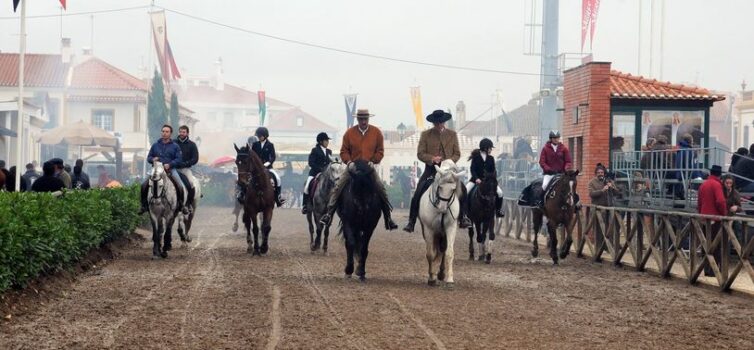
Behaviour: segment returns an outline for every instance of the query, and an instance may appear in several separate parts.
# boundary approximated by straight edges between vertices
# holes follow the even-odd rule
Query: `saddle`
[[[561,179],[561,175],[555,175],[548,185],[546,189],[542,190],[542,186],[543,180],[539,179],[534,180],[531,184],[524,189],[521,194],[518,201],[518,205],[523,206],[528,206],[533,207],[538,200],[538,196],[542,196],[539,198],[547,198],[554,195],[552,190],[557,182]]]

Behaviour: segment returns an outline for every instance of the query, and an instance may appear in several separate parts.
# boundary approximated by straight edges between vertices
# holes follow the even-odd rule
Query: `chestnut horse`
[[[247,231],[247,251],[255,255],[262,255],[267,253],[269,248],[268,243],[272,217],[275,204],[275,196],[268,172],[258,155],[252,151],[248,144],[240,148],[234,144],[237,153],[236,162],[238,170],[238,183],[243,187],[245,192],[243,221]],[[258,213],[262,213],[262,239],[260,244],[259,236]],[[251,236],[253,230],[253,241]]]

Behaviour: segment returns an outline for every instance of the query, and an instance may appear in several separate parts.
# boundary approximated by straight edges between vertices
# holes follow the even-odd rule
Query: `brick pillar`
[[[610,78],[611,62],[591,62],[564,72],[564,80],[562,140],[567,146],[574,146],[570,150],[573,156],[574,168],[578,168],[583,176],[579,177],[577,190],[583,203],[591,203],[587,190],[587,185],[593,176],[593,172],[597,163],[608,165],[609,155],[610,120]],[[575,119],[578,108],[578,122]]]

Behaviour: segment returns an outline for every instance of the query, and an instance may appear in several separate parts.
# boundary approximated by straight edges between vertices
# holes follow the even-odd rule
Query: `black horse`
[[[472,226],[468,228],[469,238],[469,259],[474,261],[474,233],[476,228],[477,237],[476,241],[479,245],[480,254],[479,261],[484,260],[488,265],[491,261],[491,247],[492,243],[495,239],[495,216],[497,193],[497,181],[496,174],[485,171],[482,182],[476,186],[469,195],[468,202],[468,217],[472,222]]]
[[[350,180],[342,192],[337,210],[342,224],[341,228],[347,252],[347,260],[345,270],[345,275],[350,278],[354,271],[354,253],[359,259],[356,274],[362,282],[366,280],[365,266],[368,253],[368,246],[374,230],[380,218],[382,207],[378,186],[373,179],[374,170],[366,161],[358,160],[349,164],[348,169]]]

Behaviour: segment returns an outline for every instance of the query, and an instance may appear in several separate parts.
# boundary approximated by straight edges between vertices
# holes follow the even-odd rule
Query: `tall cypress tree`
[[[168,113],[168,109],[165,101],[165,97],[163,81],[161,76],[156,69],[152,81],[152,88],[149,94],[148,115],[148,134],[151,142],[153,142],[160,138],[161,134],[161,127],[166,124],[169,124]]]
[[[169,120],[170,124],[177,133],[180,126],[179,107],[177,96],[174,91],[171,96],[169,115]]]

